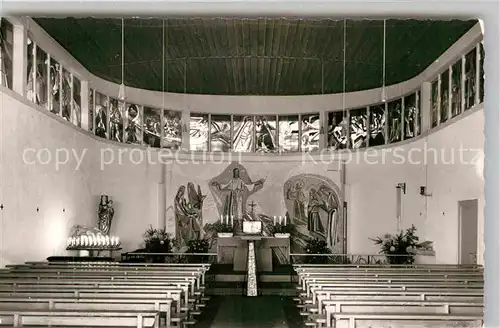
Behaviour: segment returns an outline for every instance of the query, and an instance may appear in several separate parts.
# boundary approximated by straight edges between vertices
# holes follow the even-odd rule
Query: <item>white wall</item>
[[[414,224],[417,229],[417,235],[423,240],[433,241],[436,252],[436,261],[440,263],[458,263],[458,200],[479,199],[478,254],[478,262],[483,263],[484,182],[477,171],[475,161],[480,158],[475,155],[482,153],[484,138],[483,134],[484,116],[482,108],[477,108],[467,116],[443,126],[437,131],[425,137],[404,145],[382,149],[367,151],[359,154],[359,160],[354,159],[348,164],[346,181],[347,187],[346,197],[348,202],[348,248],[350,253],[376,253],[380,250],[369,238],[397,232],[397,211],[396,184],[405,182],[407,189],[406,194],[402,196],[402,215],[401,226],[404,230]],[[427,186],[428,192],[433,195],[426,197],[420,195],[420,186]],[[459,160],[462,147],[463,161]]]
[[[44,260],[47,256],[64,254],[67,236],[74,223],[85,224],[98,220],[95,204],[99,204],[92,189],[96,184],[94,161],[95,141],[61,120],[41,109],[37,110],[9,90],[3,90],[0,99],[0,124],[1,141],[0,180],[1,202],[5,208],[0,213],[0,267],[12,263],[21,263],[28,260]],[[79,168],[73,155],[67,163],[57,168],[55,160],[57,149],[65,149],[81,156],[83,150],[88,150]],[[36,161],[35,151],[26,153],[25,160],[35,164],[26,164],[23,159],[24,151],[30,149],[41,151],[43,165]],[[59,150],[60,159],[64,161],[63,150]],[[52,155],[52,160],[48,161],[48,154]]]

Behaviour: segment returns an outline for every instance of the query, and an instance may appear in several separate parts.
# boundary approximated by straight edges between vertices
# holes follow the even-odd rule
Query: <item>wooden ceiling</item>
[[[170,18],[166,19],[124,19],[124,27],[124,66],[125,82],[128,86],[152,90],[184,93],[233,95],[299,95],[343,92],[344,85],[344,20],[334,20],[207,18]],[[390,85],[410,79],[420,73],[473,26],[478,21],[387,20],[385,46],[385,85]],[[121,84],[122,64],[122,19],[74,18],[35,18],[35,21],[91,72],[100,77]],[[345,62],[345,87],[348,92],[379,87],[383,84],[384,29],[383,20],[347,20],[345,32],[346,37]]]

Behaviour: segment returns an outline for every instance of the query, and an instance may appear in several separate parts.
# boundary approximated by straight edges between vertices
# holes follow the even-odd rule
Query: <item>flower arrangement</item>
[[[216,221],[218,222],[213,223],[211,228],[217,232],[218,233],[233,233],[234,229],[232,225],[221,221]]]
[[[144,234],[144,243],[145,247],[144,248],[145,252],[152,253],[170,253],[172,248],[172,241],[169,235],[165,229],[153,229],[151,225]]]
[[[323,254],[331,254],[331,251],[326,241],[316,238],[312,238],[308,240],[304,249],[307,254],[316,254],[324,256],[305,256],[305,263],[316,264],[324,264],[328,263],[329,257]]]
[[[415,235],[417,229],[413,225],[404,231],[400,231],[398,234],[394,235],[387,234],[382,237],[378,237],[374,239],[370,238],[376,245],[381,245],[381,249],[380,253],[385,254],[389,263],[392,264],[413,264],[416,251],[423,246],[419,242],[419,237]]]
[[[211,246],[211,244],[210,240],[206,239],[193,239],[188,242],[188,249],[186,253],[208,253],[209,250]],[[203,263],[207,262],[208,258],[208,256],[198,255],[193,255],[188,257],[188,262],[197,263]]]

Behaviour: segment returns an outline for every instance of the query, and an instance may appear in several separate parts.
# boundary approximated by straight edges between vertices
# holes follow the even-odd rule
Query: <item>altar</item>
[[[257,271],[264,272],[273,272],[273,257],[281,263],[286,265],[289,261],[290,255],[290,238],[280,238],[269,236],[256,236],[238,235],[231,237],[219,237],[217,240],[217,259],[219,264],[233,264],[233,271],[247,271],[247,263],[249,247],[249,237],[255,244],[255,251]]]

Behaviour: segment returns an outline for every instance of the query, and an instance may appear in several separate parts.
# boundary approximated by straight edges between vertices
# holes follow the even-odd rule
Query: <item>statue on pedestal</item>
[[[109,235],[111,225],[114,214],[113,204],[112,200],[109,200],[107,195],[101,195],[101,200],[99,206],[98,214],[99,218],[98,223],[98,228],[102,233],[104,235]]]

